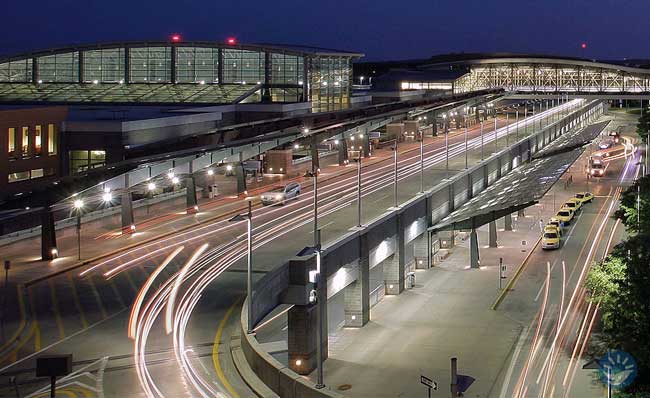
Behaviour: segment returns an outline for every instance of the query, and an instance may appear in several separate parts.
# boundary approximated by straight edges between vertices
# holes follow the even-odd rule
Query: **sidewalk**
[[[547,220],[554,214],[553,195],[557,206],[574,194],[571,189],[564,190],[564,181],[569,177],[568,172],[538,204],[526,210],[526,216],[518,218],[513,214],[513,231],[504,231],[503,219],[498,221],[498,248],[487,248],[488,236],[487,225],[478,230],[481,262],[481,269],[469,269],[469,238],[463,240],[464,232],[457,236],[456,245],[444,260],[431,269],[416,271],[416,286],[398,296],[389,296],[372,308],[370,322],[361,329],[344,328],[329,336],[329,357],[324,366],[326,384],[336,391],[341,386],[352,385],[342,393],[352,397],[369,397],[422,396],[427,390],[418,382],[421,374],[438,382],[440,394],[446,395],[450,387],[450,358],[458,357],[458,373],[476,378],[467,395],[477,397],[497,396],[501,387],[495,385],[523,329],[520,323],[490,308],[499,293],[498,284],[499,257],[507,267],[506,275],[509,279],[531,250],[542,250],[534,246],[540,237],[539,218]]]

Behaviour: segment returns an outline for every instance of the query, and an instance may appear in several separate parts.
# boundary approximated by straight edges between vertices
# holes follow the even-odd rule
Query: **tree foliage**
[[[637,179],[634,185],[630,186],[621,194],[620,201],[620,208],[616,211],[615,216],[621,220],[629,232],[646,234],[650,234],[650,175]],[[637,217],[637,199],[640,198],[639,204],[640,210],[640,217]]]
[[[604,341],[609,349],[620,349],[630,353],[636,359],[638,367],[638,376],[633,388],[639,390],[650,386],[650,243],[650,236],[639,234],[632,236],[627,240],[616,246],[610,255],[591,269],[587,277],[586,286],[590,293],[590,300],[600,303],[601,322]]]

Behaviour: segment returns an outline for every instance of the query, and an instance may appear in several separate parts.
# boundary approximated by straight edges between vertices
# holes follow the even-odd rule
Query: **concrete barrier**
[[[241,336],[240,345],[241,351],[248,365],[257,378],[253,378],[245,369],[240,371],[241,362],[238,366],[239,372],[251,389],[260,397],[305,398],[342,398],[342,395],[328,388],[316,389],[315,384],[305,377],[298,375],[265,351],[260,345],[254,334],[246,333],[248,321],[246,311],[247,305],[246,301],[242,307],[240,322],[240,332]],[[270,394],[268,388],[272,391],[275,395]]]

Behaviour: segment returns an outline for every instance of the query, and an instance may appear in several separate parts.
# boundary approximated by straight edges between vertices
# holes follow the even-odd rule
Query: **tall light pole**
[[[314,242],[314,246],[317,246],[319,237],[317,236],[319,231],[318,226],[318,179],[317,181],[318,174],[318,170],[316,169],[305,174],[305,177],[311,177],[313,182],[313,226]]]
[[[465,153],[465,169],[469,168],[468,167],[468,130],[467,125],[465,125],[464,134]]]
[[[509,113],[506,108],[506,147],[509,146]]]
[[[76,213],[76,230],[77,236],[78,256],[78,260],[81,260],[81,222],[82,210],[85,202],[81,199],[76,199],[73,203]]]
[[[482,161],[484,157],[483,154],[483,122],[481,119],[481,159]]]
[[[247,214],[239,214],[228,220],[231,222],[237,222],[245,220],[247,221],[247,294],[248,298],[247,303],[247,312],[248,316],[247,333],[253,333],[253,304],[252,289],[253,279],[252,281],[253,265],[252,263],[253,259],[252,251],[253,247],[252,224],[252,198],[247,198],[248,206]]]
[[[358,219],[357,228],[362,226],[362,211],[361,205],[362,197],[361,192],[362,194],[362,181],[361,177],[362,165],[362,150],[360,150],[357,160],[357,210]]]
[[[519,139],[518,131],[519,129],[519,117],[518,108],[516,111],[516,141],[520,140]]]
[[[419,139],[420,143],[420,193],[423,193],[424,191],[424,149],[423,151],[424,145],[424,138],[423,131],[419,131],[420,135]]]
[[[394,207],[397,208],[398,206],[398,138],[396,138],[395,143],[393,148],[394,154]]]
[[[445,151],[446,177],[448,176],[449,166],[449,157],[448,136],[448,131],[446,123],[446,114],[442,114],[443,119],[443,123],[445,126],[444,130],[445,138]]]

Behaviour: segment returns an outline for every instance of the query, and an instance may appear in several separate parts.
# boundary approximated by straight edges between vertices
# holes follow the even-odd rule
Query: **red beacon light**
[[[182,38],[181,37],[179,34],[173,34],[170,38],[172,42],[176,43],[181,41]]]
[[[226,39],[226,43],[230,45],[234,45],[238,42],[237,41],[235,37],[229,37]]]
[[[586,49],[587,48],[587,44],[586,43],[582,43],[581,46],[582,49]]]

